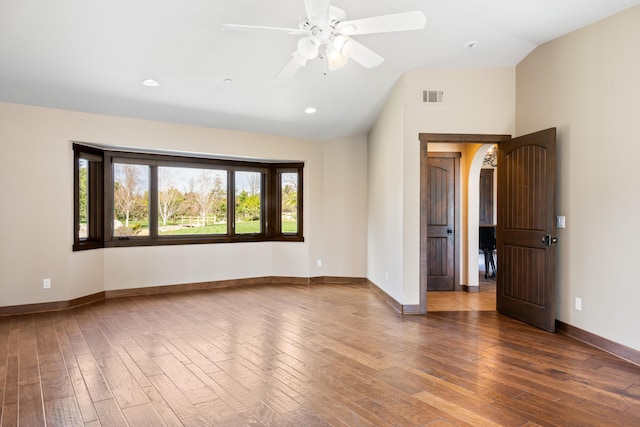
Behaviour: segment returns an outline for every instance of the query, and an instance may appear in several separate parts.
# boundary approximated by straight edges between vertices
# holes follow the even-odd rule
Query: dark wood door
[[[493,219],[494,201],[494,169],[481,169],[479,188],[479,225],[491,225],[495,224]]]
[[[554,235],[555,229],[556,145],[556,129],[552,128],[499,143],[498,170],[498,193],[497,250],[500,267],[497,277],[497,311],[548,331],[555,331],[555,301],[554,294],[555,254]]]
[[[427,227],[427,273],[428,277],[427,290],[432,291],[455,291],[455,191],[456,157],[433,157],[429,154],[428,167],[427,213],[426,217]]]

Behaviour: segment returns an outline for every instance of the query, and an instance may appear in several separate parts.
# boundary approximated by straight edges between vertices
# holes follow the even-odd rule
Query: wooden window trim
[[[103,184],[104,180],[103,171],[104,160],[102,151],[94,148],[73,143],[74,157],[74,237],[73,250],[77,251],[91,249],[95,249],[104,247],[103,223]],[[87,231],[88,235],[87,238],[80,238],[79,234],[80,214],[80,202],[79,198],[80,186],[80,170],[79,163],[82,158],[88,161],[88,169],[87,169],[89,184],[87,201],[88,205],[89,225]]]
[[[110,247],[120,247],[251,242],[276,241],[303,242],[304,238],[302,223],[303,211],[303,185],[302,181],[304,162],[262,162],[231,159],[212,158],[179,154],[153,153],[109,149],[74,142],[74,251]],[[227,233],[223,235],[158,236],[158,180],[157,169],[160,165],[181,168],[208,168],[227,171]],[[119,237],[113,236],[113,162],[149,165],[150,169],[149,188],[149,236],[139,236]],[[235,234],[235,171],[260,172],[261,174],[261,232],[254,234]],[[298,233],[282,233],[279,224],[281,213],[280,199],[281,185],[278,171],[298,172]],[[95,175],[90,181],[89,198],[90,231],[87,239],[79,239],[80,204],[79,199],[79,159],[88,157],[94,158],[88,163],[91,167],[90,174]]]

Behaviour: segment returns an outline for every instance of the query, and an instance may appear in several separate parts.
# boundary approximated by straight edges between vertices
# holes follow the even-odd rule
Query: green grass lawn
[[[160,233],[162,235],[183,235],[222,234],[226,234],[227,230],[227,224],[217,224],[205,226],[194,227],[168,231]],[[260,232],[260,221],[236,222],[236,234],[256,234]],[[283,221],[283,233],[293,233],[297,232],[297,221]]]

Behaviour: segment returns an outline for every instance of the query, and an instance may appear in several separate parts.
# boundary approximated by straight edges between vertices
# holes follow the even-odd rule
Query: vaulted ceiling
[[[280,82],[273,79],[290,59],[299,37],[281,32],[230,31],[223,28],[224,23],[296,28],[305,14],[304,0],[106,0],[0,0],[0,101],[187,124],[321,140],[368,132],[397,79],[408,70],[515,66],[536,46],[636,4],[640,4],[640,0],[409,0],[377,1],[333,0],[332,5],[342,8],[350,20],[420,9],[428,19],[423,30],[354,36],[356,40],[385,58],[380,66],[368,70],[352,60],[342,69],[325,74],[323,60],[313,59],[290,80]],[[159,86],[150,88],[141,84],[144,79],[158,80]],[[466,49],[466,42],[477,41],[475,49]],[[304,114],[307,107],[317,108],[316,114]]]

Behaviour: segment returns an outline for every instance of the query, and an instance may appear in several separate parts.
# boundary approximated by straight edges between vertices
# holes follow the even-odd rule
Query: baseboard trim
[[[92,294],[66,301],[30,304],[10,306],[0,307],[0,316],[20,315],[25,314],[30,314],[59,311],[73,308],[105,300],[105,292],[97,292],[99,293]]]
[[[215,281],[201,282],[185,284],[168,285],[138,288],[132,288],[106,291],[106,299],[141,296],[155,295],[184,292],[201,291],[224,288],[235,287],[263,285],[271,284],[271,277],[258,277],[256,278],[238,279]]]
[[[420,305],[418,304],[416,305],[403,305],[402,314],[413,315],[425,314],[422,310],[421,312]]]
[[[84,305],[104,301],[108,299],[166,294],[172,293],[209,290],[236,287],[268,285],[301,285],[308,286],[312,284],[349,284],[361,285],[366,284],[366,279],[358,278],[327,276],[309,278],[303,277],[273,276],[193,283],[113,290],[100,292],[66,301],[51,302],[0,307],[0,316],[5,316],[58,311],[73,308]]]
[[[466,285],[462,285],[462,291],[469,293],[479,293],[480,289],[480,286],[474,286]]]
[[[401,314],[415,315],[416,314],[425,314],[420,309],[420,305],[405,305],[401,304],[370,280],[365,279],[368,286],[372,291],[384,301],[388,304],[397,312]]]
[[[631,362],[637,365],[640,365],[640,351],[631,348],[607,339],[594,334],[563,322],[556,320],[556,330],[578,340],[600,349],[613,355]]]
[[[385,302],[391,306],[397,313],[402,313],[402,305],[376,285],[376,284],[371,281],[367,279],[367,284],[370,289],[379,297]]]
[[[353,278],[349,277],[329,276],[320,276],[318,277],[313,277],[309,279],[309,284],[313,285],[320,284],[334,284],[357,285],[367,285],[367,278]]]

